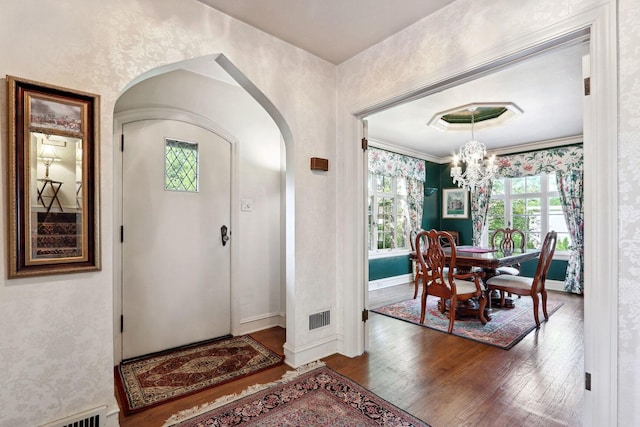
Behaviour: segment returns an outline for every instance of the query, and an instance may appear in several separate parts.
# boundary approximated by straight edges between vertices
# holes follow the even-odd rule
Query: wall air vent
[[[331,311],[328,310],[321,312],[309,315],[309,330],[314,330],[326,326],[330,324],[330,312]]]
[[[106,426],[106,416],[107,408],[106,406],[102,406],[89,411],[83,412],[67,418],[43,425],[40,427],[102,427]]]

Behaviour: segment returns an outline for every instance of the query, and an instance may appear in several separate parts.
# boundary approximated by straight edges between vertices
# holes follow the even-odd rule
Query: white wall
[[[287,280],[287,299],[294,307],[287,342],[294,353],[313,345],[319,338],[296,331],[298,325],[305,325],[306,312],[321,306],[335,308],[335,201],[335,169],[321,176],[312,174],[307,166],[311,156],[335,158],[335,67],[328,63],[193,1],[185,0],[113,0],[106,2],[91,0],[42,1],[38,0],[3,0],[0,19],[0,75],[8,74],[101,95],[100,133],[102,272],[6,280],[6,261],[0,267],[0,426],[37,425],[105,404],[114,410],[112,317],[115,276],[113,257],[115,236],[114,215],[114,165],[113,114],[115,102],[126,85],[141,74],[156,67],[196,57],[223,53],[261,90],[283,116],[291,131],[287,170],[294,174],[290,182],[296,189],[293,250],[295,266]],[[0,104],[1,146],[7,145],[7,104]],[[3,215],[0,238],[7,242],[7,217]],[[2,200],[6,200],[7,176],[1,175]],[[336,325],[323,332],[335,341]],[[3,260],[7,260],[7,245],[0,245]],[[0,94],[6,100],[6,85],[1,85]],[[0,160],[6,165],[6,150],[2,150]]]
[[[640,189],[638,185],[640,180],[640,111],[640,4],[637,0],[618,0],[619,35],[619,151],[618,155],[619,205],[619,301],[618,338],[619,370],[618,374],[619,410],[619,426],[640,425],[640,370],[638,363],[640,356],[640,289],[638,279],[640,268]]]

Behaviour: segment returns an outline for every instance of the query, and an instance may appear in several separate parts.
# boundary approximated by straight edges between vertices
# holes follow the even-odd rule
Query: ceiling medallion
[[[473,192],[478,188],[489,184],[495,175],[497,168],[494,155],[489,160],[485,160],[486,152],[486,148],[484,144],[476,140],[474,134],[474,126],[476,117],[482,114],[473,106],[468,109],[471,127],[471,140],[469,141],[459,149],[459,154],[454,155],[453,163],[450,174],[452,178],[453,183],[457,183],[460,188],[464,188]],[[457,164],[460,160],[465,166],[464,170]]]
[[[522,110],[518,106],[513,103],[503,102],[479,102],[468,104],[437,113],[432,117],[428,124],[429,126],[442,131],[469,131],[472,121],[472,117],[475,124],[475,128],[478,129],[501,125],[507,121],[521,114]]]

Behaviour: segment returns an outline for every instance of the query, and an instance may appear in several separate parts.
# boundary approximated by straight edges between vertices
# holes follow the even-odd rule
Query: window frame
[[[377,217],[378,209],[378,201],[383,198],[392,198],[392,211],[394,214],[394,219],[392,229],[397,231],[398,225],[398,207],[401,200],[404,200],[405,210],[404,220],[408,221],[408,194],[398,194],[398,179],[406,179],[406,177],[398,176],[389,176],[368,172],[369,204],[370,209],[368,221],[368,249],[369,259],[410,254],[411,250],[409,233],[410,235],[410,230],[404,226],[404,247],[396,247],[398,235],[394,232],[392,241],[394,247],[377,249],[378,236]],[[391,179],[391,193],[377,191],[377,177],[381,177]]]
[[[199,143],[173,138],[165,138],[164,155],[164,190],[166,191],[184,193],[199,193],[200,183],[200,148]],[[195,174],[195,178],[193,181],[194,189],[184,188],[173,188],[168,185],[174,180],[169,180],[169,169],[168,165],[169,161],[169,153],[179,149],[182,150],[188,149],[194,153],[194,161],[195,165],[192,168]],[[184,170],[184,164],[181,164],[181,169]]]
[[[497,195],[492,192],[489,204],[495,200],[502,200],[504,204],[504,225],[513,224],[512,202],[515,200],[525,200],[535,198],[540,198],[540,245],[544,239],[544,237],[549,230],[550,199],[556,197],[561,197],[557,189],[552,191],[549,187],[549,181],[555,178],[555,172],[551,172],[527,176],[519,177],[501,177],[497,179],[504,180],[504,194]],[[513,179],[537,177],[536,176],[540,177],[540,191],[536,192],[513,193]],[[487,226],[483,228],[482,239],[482,244],[486,247],[490,246],[489,221],[489,213],[487,213]],[[562,260],[568,260],[570,255],[570,250],[556,250],[553,259]],[[528,232],[525,232],[528,238]]]

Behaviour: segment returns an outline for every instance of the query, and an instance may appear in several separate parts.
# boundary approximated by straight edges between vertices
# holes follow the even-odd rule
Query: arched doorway
[[[221,54],[154,69],[133,81],[121,95],[115,107],[114,134],[119,146],[123,124],[148,119],[172,120],[208,129],[231,143],[231,222],[230,226],[231,276],[231,333],[236,335],[271,326],[284,326],[285,298],[285,240],[289,218],[285,218],[285,206],[291,202],[284,188],[285,176],[289,171],[284,160],[285,146],[289,132],[283,132],[263,105],[274,107],[266,98],[258,100],[244,88],[257,91],[247,80],[239,84],[216,61],[223,61],[226,67],[236,69]],[[114,344],[114,360],[120,362],[122,353],[120,329],[122,310],[122,282],[114,286],[114,322],[116,333]],[[114,176],[116,180],[116,221],[122,220],[123,205],[122,200],[122,161],[116,159]],[[123,271],[122,248],[115,244],[114,265],[116,271]],[[220,239],[220,230],[211,230],[211,239]],[[260,252],[273,254],[268,257],[255,257]],[[121,281],[121,275],[116,272],[116,280]]]

